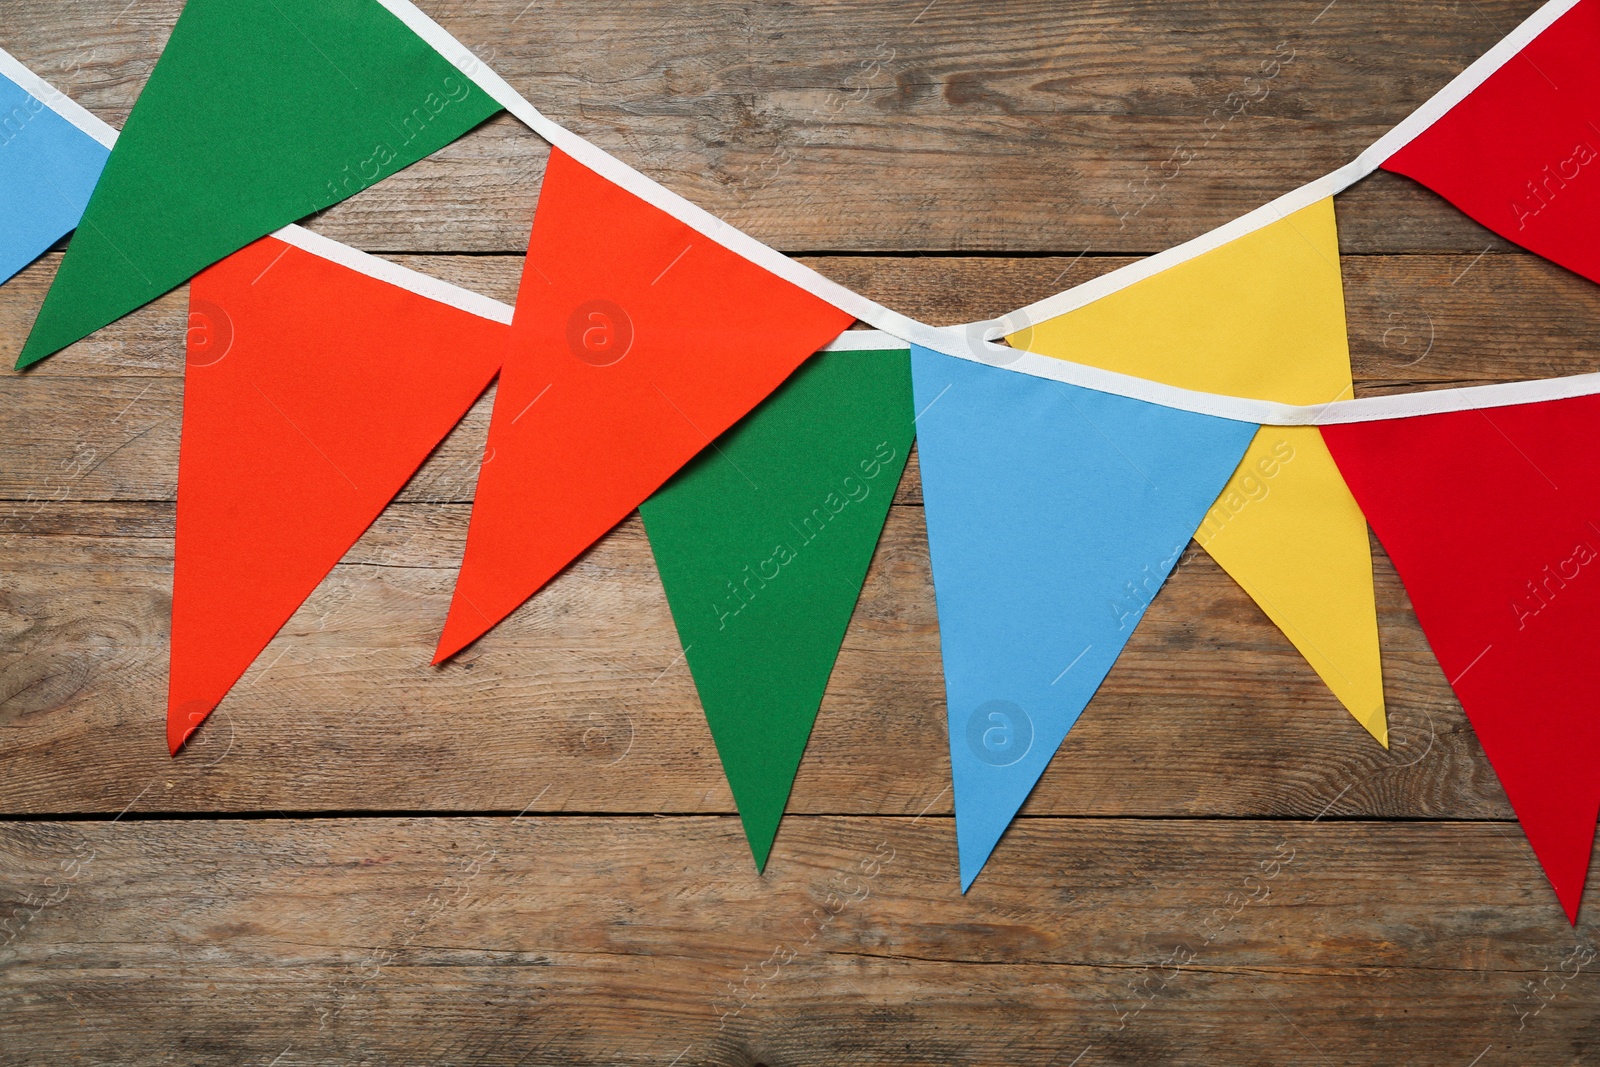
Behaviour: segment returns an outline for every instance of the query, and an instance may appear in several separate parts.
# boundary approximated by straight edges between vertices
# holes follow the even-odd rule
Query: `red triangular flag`
[[[813,352],[845,329],[853,317],[732,252],[554,149],[542,186],[488,440],[492,460],[481,469],[462,568],[434,662],[454,654],[500,621],[633,510],[685,463],[760,402]]]
[[[192,281],[178,494],[168,717],[168,744],[174,753],[485,389],[502,358],[509,327],[353,270],[270,237],[264,238],[209,268]]]
[[[1569,919],[1576,921],[1600,807],[1600,554],[1600,444],[1593,429],[1600,420],[1600,396],[1322,428],[1331,453],[1403,580],[1427,638],[1471,722]]]
[[[1600,282],[1600,64],[1600,0],[1581,0],[1427,129],[1381,165],[1385,169],[1410,176],[1440,194],[1492,231],[1592,280]]]

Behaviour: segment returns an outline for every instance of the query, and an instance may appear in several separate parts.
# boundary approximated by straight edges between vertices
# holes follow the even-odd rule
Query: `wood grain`
[[[754,872],[636,516],[465,654],[440,670],[427,665],[460,558],[492,389],[297,613],[178,760],[165,755],[163,725],[185,306],[181,288],[25,374],[0,373],[0,1064],[450,1065],[1157,1064],[1581,1064],[1600,1056],[1595,920],[1568,927],[1380,548],[1375,571],[1393,749],[1373,744],[1242,591],[1193,545],[969,894],[957,893],[943,686],[916,459],[900,486],[765,875]],[[1537,0],[1368,4],[1147,0],[663,4],[652,0],[424,0],[422,5],[548,113],[691,199],[849,286],[931,323],[955,324],[1011,310],[1222,223],[1350,158],[1535,9]],[[1500,241],[1415,184],[1380,173],[1337,199],[1353,366],[1362,395],[1600,370],[1600,289]],[[514,296],[547,148],[503,115],[425,161],[307,222],[318,231],[509,302]],[[0,0],[4,48],[120,126],[176,18],[183,0]],[[0,289],[0,360],[17,353],[59,260],[53,253]],[[1265,97],[1224,123],[1217,110],[1277,57]]]
[[[426,665],[449,600],[470,509],[462,505],[394,505],[313,595],[229,696],[197,747],[173,762],[163,748],[167,616],[170,609],[171,504],[55,504],[0,541],[9,569],[0,609],[8,645],[0,658],[0,722],[10,738],[0,754],[0,810],[15,812],[119,811],[135,796],[131,783],[162,780],[141,811],[522,810],[528,779],[555,783],[534,811],[733,811],[640,524],[632,518],[461,658],[440,669]],[[1508,809],[1381,552],[1378,567],[1386,687],[1396,745],[1386,753],[1344,712],[1278,630],[1210,559],[1191,546],[1026,809],[1051,814],[1315,816],[1320,813],[1435,818],[1506,818]],[[832,680],[790,806],[792,811],[917,814],[928,782],[949,780],[936,617],[920,508],[893,508]]]
[[[1481,255],[1350,256],[1343,261],[1353,367],[1361,393],[1587,373],[1600,367],[1600,344],[1592,325],[1600,313],[1600,287],[1523,252]],[[175,498],[186,294],[180,289],[22,374],[0,374],[0,400],[12,413],[0,442],[0,500],[170,500]],[[811,265],[874,298],[936,324],[960,323],[999,314],[1131,261],[1124,257],[975,258],[810,257]],[[401,496],[412,501],[470,501],[492,398],[486,396]],[[521,258],[498,256],[402,256],[405,265],[506,301],[514,299]],[[17,352],[60,257],[52,255],[0,289],[0,360]],[[1539,315],[1528,315],[1530,301],[1537,301]],[[920,482],[906,481],[912,495]]]
[[[1535,0],[1386,4],[1380,18],[1360,4],[1208,3],[1197,0],[1097,0],[1065,9],[1050,0],[1013,0],[1002,7],[974,0],[686,5],[637,0],[595,5],[576,0],[430,0],[422,6],[548,114],[714,213],[784,250],[1152,252],[1205,231],[1349,160],[1438,89],[1538,6]],[[326,213],[329,235],[372,251],[523,251],[546,149],[538,138],[504,116],[435,156]],[[114,125],[121,125],[181,8],[180,0],[5,1],[7,48]],[[1479,227],[1409,181],[1379,175],[1349,196],[1344,243],[1350,251],[1480,250],[1489,239]],[[1265,94],[1235,117],[1237,93]]]
[[[768,1064],[1176,1064],[1468,1063],[1490,1048],[1496,1063],[1590,1063],[1596,1043],[1594,926],[1549,922],[1547,892],[1521,841],[1502,824],[1285,823],[1021,819],[967,896],[954,885],[949,818],[790,818],[764,877],[753,873],[733,818],[508,818],[29,823],[0,828],[0,868],[15,880],[0,1063],[235,1064]]]

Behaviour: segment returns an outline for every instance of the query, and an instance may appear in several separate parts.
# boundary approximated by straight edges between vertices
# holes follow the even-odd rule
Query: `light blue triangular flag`
[[[111,129],[66,100],[9,55],[0,50],[0,205],[0,284],[9,279],[77,226],[110,151]],[[98,138],[65,117],[62,112],[70,113],[98,132]]]
[[[965,892],[1106,674],[1257,431],[1255,425],[1184,412],[912,348],[918,444],[945,676],[961,883]]]

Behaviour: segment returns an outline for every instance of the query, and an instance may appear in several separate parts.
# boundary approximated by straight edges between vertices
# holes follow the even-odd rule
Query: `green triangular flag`
[[[758,869],[764,867],[809,735],[911,446],[913,426],[909,354],[905,351],[831,352],[815,356],[769,399],[706,450],[642,506],[641,512],[685,653]]]
[[[499,109],[497,104],[376,0],[189,0],[112,152],[16,366],[29,366],[179,285],[206,267],[272,231],[347,198],[456,139]]]

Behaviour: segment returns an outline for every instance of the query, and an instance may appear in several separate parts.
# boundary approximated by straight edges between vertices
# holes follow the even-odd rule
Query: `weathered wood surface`
[[[0,860],[23,903],[0,958],[6,978],[0,1026],[0,1063],[517,1065],[522,1064],[1079,1064],[1588,1064],[1600,1042],[1593,924],[1550,922],[1551,903],[1514,831],[1499,824],[1328,823],[1023,820],[966,897],[955,892],[950,819],[791,817],[765,877],[752,871],[734,818],[528,817],[20,824],[0,828]],[[532,777],[519,784],[529,801],[547,784]]]
[[[27,533],[0,535],[9,572],[0,609],[10,643],[0,662],[0,810],[15,812],[119,812],[151,780],[161,785],[137,801],[143,811],[521,810],[523,784],[534,777],[553,784],[537,810],[620,812],[733,811],[640,524],[632,519],[455,663],[427,666],[465,538],[467,506],[424,504],[394,506],[315,593],[229,696],[197,747],[170,761],[163,746],[167,614],[170,606],[172,506],[164,504],[86,504],[45,508]],[[1350,816],[1504,819],[1510,813],[1384,559],[1379,567],[1387,691],[1398,744],[1386,754],[1337,704],[1283,636],[1209,558],[1192,549],[1042,781],[1027,810],[1049,814]],[[792,811],[917,814],[949,772],[936,619],[920,508],[895,507],[880,545],[791,800]],[[948,794],[931,810],[950,811]]]
[[[1600,288],[1525,252],[1464,255],[1349,256],[1343,261],[1353,365],[1360,393],[1526,379],[1593,371],[1600,363]],[[0,436],[0,500],[171,500],[175,497],[186,293],[182,288],[32,369],[25,376],[0,378],[0,394],[8,413],[6,434]],[[1131,261],[1123,257],[1046,258],[874,257],[808,257],[819,270],[880,301],[936,324],[967,322],[1003,313]],[[415,501],[470,501],[488,420],[487,397],[400,498]],[[520,256],[400,256],[408,266],[507,301],[514,299]],[[0,289],[0,361],[14,359],[60,258],[52,254]]]
[[[1595,921],[1567,927],[1381,550],[1375,561],[1393,751],[1374,745],[1246,596],[1193,545],[970,894],[957,893],[937,627],[914,458],[899,490],[765,876],[753,872],[638,520],[632,518],[464,656],[440,670],[427,665],[460,555],[492,390],[297,614],[178,760],[165,756],[162,727],[185,305],[181,289],[25,374],[0,376],[0,1064],[1054,1064],[1584,1064],[1600,1055]],[[1365,5],[1143,0],[694,5],[428,0],[422,5],[550,114],[720,215],[881,302],[939,324],[994,316],[1203,231],[1347,160],[1534,9],[1534,0]],[[1500,242],[1411,182],[1379,174],[1338,199],[1354,369],[1362,394],[1595,371],[1600,289]],[[502,116],[439,154],[309,222],[318,231],[510,301],[546,155],[541,142]],[[0,43],[115,125],[121,123],[181,7],[180,0],[0,0]],[[15,356],[59,258],[51,255],[0,289],[0,360]],[[1290,51],[1262,100],[1221,125],[1208,115]]]
[[[824,4],[673,4],[642,0],[597,5],[576,0],[431,0],[421,5],[545,112],[703,206],[784,250],[926,251],[939,250],[1151,252],[1213,227],[1349,160],[1433,93],[1537,7],[1536,0],[1442,0],[1389,4],[1140,0],[982,2],[978,0],[847,0]],[[326,214],[327,233],[371,251],[522,251],[546,148],[521,126],[502,116],[464,140]],[[7,48],[114,125],[121,125],[181,8],[181,0],[6,0],[0,7]],[[1477,226],[1406,180],[1379,175],[1348,196],[1345,244],[1352,251],[1478,250],[1491,240]]]

